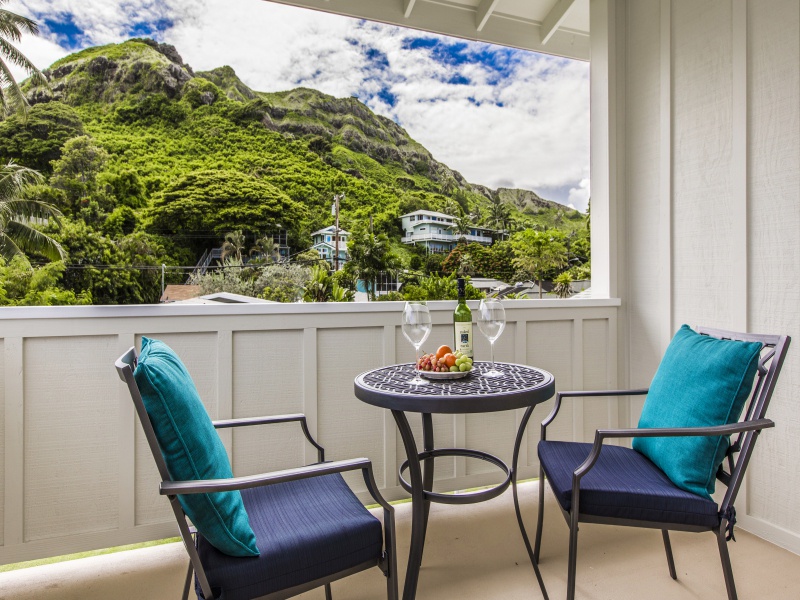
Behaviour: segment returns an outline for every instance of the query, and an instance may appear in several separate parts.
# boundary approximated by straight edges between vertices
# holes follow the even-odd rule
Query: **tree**
[[[234,170],[222,170],[212,169],[192,171],[171,184],[156,198],[151,213],[153,230],[163,233],[177,234],[183,245],[190,247],[199,255],[205,248],[204,242],[199,242],[191,237],[181,238],[183,234],[190,237],[192,232],[214,232],[221,235],[225,232],[238,230],[249,233],[277,230],[277,223],[288,223],[290,236],[298,237],[301,226],[308,219],[308,209],[271,183],[259,178]]]
[[[84,134],[84,130],[82,120],[74,108],[61,102],[53,101],[32,106],[27,114],[13,114],[0,123],[0,158],[6,161],[11,160],[44,173],[50,173],[52,169],[51,162],[61,157],[63,144],[69,139]]]
[[[0,257],[0,306],[38,306],[91,304],[91,293],[83,292],[77,295],[72,290],[65,290],[58,285],[65,270],[64,262],[59,261],[50,263],[38,268],[33,268],[24,256],[16,256],[8,264]]]
[[[42,222],[52,219],[60,228],[62,214],[53,206],[38,200],[25,198],[26,190],[32,186],[41,183],[42,177],[38,172],[11,162],[0,168],[0,257],[10,260],[15,256],[31,252],[41,255],[51,260],[62,260],[68,255],[57,241],[32,226],[35,222]]]
[[[552,229],[545,232],[527,230],[514,235],[512,242],[516,255],[514,262],[515,266],[537,281],[539,289],[539,298],[542,299],[542,282],[546,275],[554,270],[564,266],[567,258],[567,251],[564,241],[564,233]]]
[[[366,284],[369,298],[375,300],[376,279],[381,272],[394,272],[401,266],[398,258],[391,250],[388,238],[385,234],[374,235],[364,231],[354,233],[348,243],[348,252],[351,258],[344,267],[348,269]]]
[[[239,263],[242,263],[243,259],[243,251],[245,247],[245,237],[241,230],[225,233],[222,249],[222,259],[232,258]]]
[[[266,235],[256,240],[249,252],[250,256],[249,264],[261,264],[269,262],[278,262],[281,258],[279,244],[275,242],[272,236]]]
[[[97,177],[104,167],[108,160],[108,153],[88,136],[78,136],[67,141],[64,145],[61,158],[53,162],[53,175],[51,179],[51,186],[63,190],[66,195],[70,208],[76,211],[82,207],[87,207],[92,200],[100,200]]]
[[[409,283],[403,286],[403,295],[406,300],[452,300],[458,298],[457,279],[455,272],[443,277],[434,275],[426,277],[419,278],[416,283]],[[467,276],[465,293],[467,299],[479,299],[484,297],[484,294],[472,286]]]
[[[10,69],[9,64],[16,65],[26,71],[34,85],[47,85],[46,79],[30,60],[23,55],[13,44],[21,41],[23,32],[33,35],[39,35],[38,25],[30,19],[1,8],[10,0],[0,0],[0,106],[4,114],[27,110],[28,103],[19,85],[13,76]]]

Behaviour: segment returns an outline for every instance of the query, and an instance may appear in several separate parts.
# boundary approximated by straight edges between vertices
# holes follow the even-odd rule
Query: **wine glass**
[[[479,330],[489,340],[491,351],[491,369],[482,375],[489,377],[497,377],[503,375],[503,372],[499,371],[495,368],[493,349],[494,342],[499,338],[503,331],[505,326],[505,311],[499,299],[495,298],[483,298],[480,303],[477,319]]]
[[[431,317],[427,305],[423,302],[406,302],[402,315],[402,330],[405,337],[415,347],[415,377],[409,382],[414,385],[423,385],[429,382],[421,378],[419,374],[419,350],[421,346],[428,337],[432,328]]]

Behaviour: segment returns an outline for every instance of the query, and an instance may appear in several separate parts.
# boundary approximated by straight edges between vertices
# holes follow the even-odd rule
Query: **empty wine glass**
[[[489,340],[491,351],[491,369],[482,375],[489,377],[497,377],[503,375],[503,372],[499,371],[495,368],[493,349],[494,342],[499,338],[503,331],[505,326],[505,311],[500,301],[496,298],[486,298],[481,300],[478,312],[477,319],[479,330]]]
[[[406,302],[402,316],[402,330],[405,337],[415,347],[415,376],[409,383],[420,386],[429,382],[419,376],[419,350],[421,346],[428,337],[432,328],[431,318],[427,305],[423,302]]]

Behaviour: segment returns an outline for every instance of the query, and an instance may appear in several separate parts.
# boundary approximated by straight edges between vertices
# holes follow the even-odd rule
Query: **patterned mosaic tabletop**
[[[492,367],[489,362],[477,362],[469,375],[461,379],[447,380],[430,380],[427,385],[415,385],[408,383],[414,376],[414,367],[410,364],[394,365],[370,371],[358,377],[355,383],[376,392],[383,392],[389,395],[404,395],[418,397],[474,397],[491,396],[512,393],[526,392],[539,387],[553,377],[549,373],[529,366],[505,363],[496,363],[496,368],[505,374],[500,377],[489,378],[481,375]]]

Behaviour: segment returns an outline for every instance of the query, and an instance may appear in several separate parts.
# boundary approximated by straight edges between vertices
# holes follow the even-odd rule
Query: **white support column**
[[[405,18],[408,19],[411,15],[414,8],[417,0],[403,0],[403,13]]]
[[[492,14],[500,0],[482,0],[478,6],[476,12],[476,28],[478,32],[482,31]]]
[[[542,22],[541,31],[541,40],[542,44],[546,44],[557,30],[567,15],[568,12],[573,5],[575,0],[558,0],[558,1]]]
[[[24,404],[23,338],[8,338],[4,338],[5,365],[5,441],[4,522],[4,546],[22,545],[24,538]]]
[[[617,131],[616,5],[616,0],[591,0],[590,9],[591,31],[591,105],[590,109],[591,129],[592,275],[593,296],[601,298],[618,296],[618,207],[620,188],[618,180]]]

